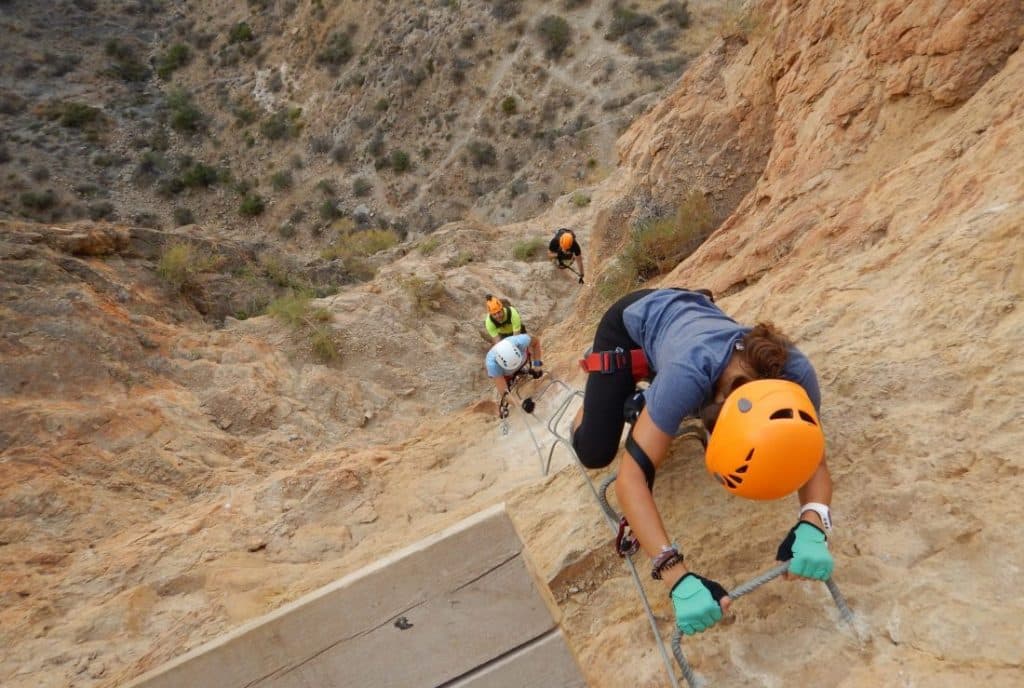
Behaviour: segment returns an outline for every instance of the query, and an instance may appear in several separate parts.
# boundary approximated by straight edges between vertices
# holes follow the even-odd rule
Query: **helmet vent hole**
[[[817,425],[817,424],[813,417],[808,413],[800,409],[799,414],[801,419],[813,425]]]
[[[726,485],[730,488],[735,488],[737,485],[733,481],[730,476],[726,477],[723,477],[722,479]]]
[[[786,418],[792,419],[794,416],[793,409],[780,409],[771,414],[770,419],[772,420]]]
[[[738,484],[742,484],[743,480],[742,478],[734,474],[729,474],[729,478],[734,481]]]
[[[752,458],[754,451],[753,447],[743,461],[748,462],[752,459]]]
[[[735,469],[735,473],[746,473],[749,468],[748,464],[744,464]]]

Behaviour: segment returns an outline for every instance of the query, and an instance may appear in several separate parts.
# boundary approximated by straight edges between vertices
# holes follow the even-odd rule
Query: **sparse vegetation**
[[[597,290],[606,301],[611,301],[652,278],[670,271],[692,253],[707,237],[712,228],[712,217],[710,207],[703,195],[697,191],[692,191],[686,196],[673,216],[650,218],[634,225],[616,264],[605,270],[597,282]]]
[[[438,310],[445,291],[443,283],[435,277],[427,280],[415,275],[402,280],[402,285],[411,302],[412,308],[416,313],[427,313]]]
[[[301,108],[289,108],[280,110],[267,118],[260,124],[260,131],[265,137],[271,140],[291,139],[297,137],[302,130],[301,115]]]
[[[507,116],[509,116],[516,113],[517,109],[517,104],[516,99],[510,95],[504,98],[501,102],[501,111]]]
[[[310,334],[310,342],[313,354],[320,362],[325,363],[333,362],[341,357],[336,344],[328,327],[319,326],[314,328]]]
[[[584,207],[588,205],[592,201],[589,195],[582,192],[577,192],[572,193],[571,199],[572,203],[577,207]]]
[[[313,297],[312,292],[301,290],[296,291],[290,290],[289,292],[271,302],[267,307],[266,313],[293,328],[299,328],[306,324],[309,314],[311,301]]]
[[[179,291],[184,291],[193,286],[196,275],[217,269],[223,261],[220,257],[200,249],[188,243],[180,242],[169,245],[164,250],[157,265],[157,274],[166,282]]]
[[[546,240],[536,237],[517,242],[513,247],[512,254],[515,259],[523,261],[529,261],[541,255],[543,250],[547,244]]]
[[[336,258],[348,259],[353,258],[364,258],[390,248],[398,243],[399,238],[396,232],[390,229],[370,229],[359,231],[351,232],[339,237],[338,242],[321,252],[321,257],[328,260]]]
[[[421,242],[418,247],[418,251],[425,256],[432,254],[440,245],[440,239],[432,235]]]

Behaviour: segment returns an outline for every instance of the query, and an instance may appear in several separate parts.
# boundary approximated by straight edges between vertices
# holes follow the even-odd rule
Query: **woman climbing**
[[[824,533],[831,528],[829,509],[833,487],[824,456],[824,439],[818,419],[820,393],[815,371],[806,357],[769,323],[750,328],[739,325],[716,306],[707,293],[677,289],[633,291],[611,306],[599,322],[591,352],[580,362],[588,374],[583,404],[574,421],[573,444],[580,461],[589,468],[607,467],[615,457],[627,416],[632,409],[630,430],[616,481],[616,495],[631,529],[652,561],[652,577],[663,581],[671,597],[679,629],[687,635],[703,631],[721,619],[731,602],[721,584],[690,571],[677,544],[669,537],[652,496],[654,478],[683,419],[699,415],[711,433],[707,449],[707,466],[727,490],[750,499],[772,499],[797,491],[800,503],[797,523],[788,531],[775,556],[780,561],[790,561],[790,575],[826,580],[834,567]],[[638,393],[636,383],[643,378],[652,380],[646,390]]]

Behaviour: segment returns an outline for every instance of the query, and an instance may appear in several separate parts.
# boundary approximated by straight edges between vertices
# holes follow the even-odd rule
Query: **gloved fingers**
[[[689,636],[693,635],[699,631],[693,625],[688,623],[684,623],[679,626],[680,630],[686,635]]]
[[[819,580],[824,581],[830,577],[833,567],[828,564],[824,564],[826,565],[821,565],[815,569],[813,577]]]

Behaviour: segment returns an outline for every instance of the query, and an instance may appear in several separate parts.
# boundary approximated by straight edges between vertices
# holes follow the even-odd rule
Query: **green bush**
[[[83,128],[100,120],[102,116],[102,110],[82,103],[67,101],[57,105],[54,112],[59,122],[62,126],[74,128]]]
[[[333,198],[323,200],[319,207],[319,215],[322,220],[329,222],[339,218],[343,215],[337,205],[337,200]]]
[[[540,238],[535,237],[526,240],[518,242],[514,245],[512,253],[515,259],[523,261],[529,261],[540,255],[542,250],[547,246],[547,242]]]
[[[252,29],[248,23],[243,21],[234,25],[229,32],[228,39],[230,44],[252,41],[254,37]]]
[[[580,192],[574,192],[571,198],[573,204],[578,207],[584,207],[588,205],[591,201],[590,196],[584,193]]]
[[[598,279],[596,286],[598,293],[606,302],[610,302],[641,285],[647,280],[670,271],[692,253],[706,239],[713,227],[713,220],[710,207],[702,194],[695,191],[687,195],[675,213],[669,217],[650,218],[635,225],[616,263],[604,271]]]
[[[168,245],[161,255],[157,268],[157,274],[165,281],[180,291],[189,288],[194,282],[195,276],[201,273],[217,269],[223,261],[220,257],[200,250],[187,243],[180,242]]]
[[[296,291],[290,290],[289,292],[271,302],[267,307],[267,314],[296,329],[306,324],[312,298],[312,293],[302,290]]]
[[[279,171],[272,175],[271,180],[271,185],[274,190],[279,191],[292,188],[293,184],[293,176],[289,170],[282,170],[284,171]]]
[[[372,190],[373,186],[371,182],[364,177],[361,176],[354,179],[352,185],[352,193],[357,197],[363,197],[369,194]]]
[[[23,192],[20,196],[21,204],[26,208],[35,211],[44,211],[53,208],[57,202],[57,197],[53,190],[48,189],[42,192],[32,191]]]
[[[183,207],[176,207],[172,212],[172,218],[176,226],[180,226],[192,224],[195,222],[195,217],[191,209]]]
[[[354,53],[351,37],[348,33],[334,32],[329,38],[325,46],[317,55],[316,60],[318,64],[325,65],[336,68],[344,64],[350,60]]]
[[[497,162],[497,155],[495,147],[488,142],[476,140],[467,144],[467,150],[469,151],[471,161],[474,167],[479,168],[483,166],[494,166]]]
[[[105,45],[105,54],[114,59],[114,64],[107,69],[106,73],[129,83],[145,81],[150,76],[150,69],[138,57],[134,46],[114,38],[107,41]]]
[[[350,252],[357,256],[368,256],[393,247],[398,243],[399,238],[393,230],[387,229],[371,229],[357,232],[349,236],[347,242]]]
[[[298,136],[303,126],[299,120],[301,113],[301,108],[286,109],[282,109],[265,119],[260,126],[261,133],[269,140],[292,139]]]
[[[501,102],[501,109],[504,114],[508,116],[516,113],[517,109],[517,101],[513,96],[509,95],[504,98]]]
[[[406,171],[410,168],[411,164],[409,156],[405,151],[399,150],[393,150],[389,157],[389,163],[392,170],[398,173],[402,173]]]
[[[340,356],[337,346],[329,328],[321,326],[313,328],[310,334],[310,343],[312,351],[317,360],[323,363],[328,363],[336,361]]]
[[[687,2],[678,0],[669,0],[658,8],[658,12],[681,28],[687,28],[691,22],[691,17],[689,11]]]
[[[545,46],[547,56],[556,59],[561,57],[570,42],[570,28],[568,22],[562,17],[555,15],[546,15],[540,19],[537,25],[537,32]]]
[[[262,197],[257,193],[247,193],[241,202],[239,208],[239,213],[244,216],[251,217],[257,216],[263,213],[265,209],[265,203]]]
[[[191,133],[199,131],[202,125],[203,116],[201,111],[195,106],[190,95],[182,89],[175,89],[166,96],[166,104],[169,110],[169,125],[176,130]]]
[[[657,26],[657,20],[651,16],[642,14],[616,3],[613,8],[613,17],[608,30],[604,36],[606,40],[615,41],[630,33],[648,30]]]
[[[180,43],[176,43],[169,48],[166,52],[157,58],[156,65],[156,73],[163,79],[168,79],[174,71],[188,64],[191,58],[191,52],[187,44]]]
[[[181,181],[185,187],[192,188],[207,188],[217,184],[220,178],[218,170],[201,162],[188,162],[185,166],[181,173]]]
[[[427,238],[420,243],[418,249],[421,254],[425,256],[433,253],[440,245],[440,239],[432,236]]]

